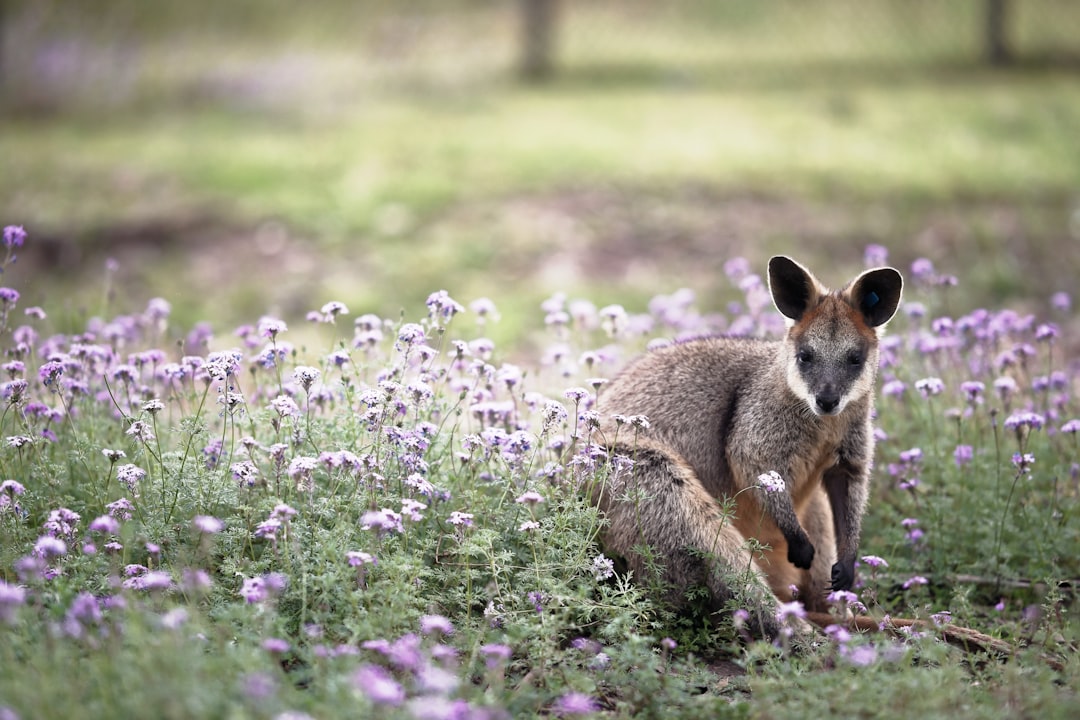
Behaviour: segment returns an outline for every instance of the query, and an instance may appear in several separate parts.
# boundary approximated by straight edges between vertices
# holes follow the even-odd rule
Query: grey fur
[[[675,344],[643,355],[626,367],[601,394],[598,408],[605,421],[600,430],[611,452],[633,459],[632,469],[616,473],[590,494],[609,522],[603,539],[608,553],[623,557],[638,577],[648,572],[643,548],[648,546],[677,605],[690,585],[707,586],[715,610],[734,599],[752,604],[760,633],[771,637],[778,630],[773,613],[776,600],[791,601],[793,584],[809,610],[822,610],[828,590],[851,588],[873,452],[871,417],[878,352],[878,329],[893,315],[901,297],[902,278],[891,268],[866,271],[841,291],[828,291],[801,265],[782,257],[770,261],[770,289],[779,310],[793,321],[783,341],[770,341],[716,337]],[[784,491],[768,492],[758,486],[759,474],[777,471],[787,483]],[[648,416],[648,430],[615,426],[612,414]],[[735,517],[724,517],[718,499],[733,498]],[[764,552],[750,553],[747,537],[769,547]]]

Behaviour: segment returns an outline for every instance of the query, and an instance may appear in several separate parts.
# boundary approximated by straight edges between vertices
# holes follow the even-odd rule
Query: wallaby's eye
[[[855,366],[860,366],[864,363],[864,359],[861,353],[856,352],[852,352],[848,354],[847,360],[850,365]]]
[[[813,360],[813,354],[808,350],[804,349],[798,351],[796,355],[796,360],[801,364],[810,364]]]

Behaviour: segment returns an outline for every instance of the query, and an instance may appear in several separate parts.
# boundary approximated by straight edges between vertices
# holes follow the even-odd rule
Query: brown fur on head
[[[787,318],[789,326],[784,349],[788,383],[793,393],[804,400],[808,408],[817,415],[838,415],[850,403],[872,393],[878,358],[878,336],[884,325],[893,316],[901,300],[903,283],[901,275],[893,268],[879,268],[865,271],[840,291],[831,291],[820,283],[805,267],[785,256],[775,256],[769,262],[769,286],[776,308]]]

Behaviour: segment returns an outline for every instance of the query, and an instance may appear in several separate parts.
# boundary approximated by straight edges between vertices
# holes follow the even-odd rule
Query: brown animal
[[[677,343],[645,354],[625,368],[601,394],[598,405],[602,417],[644,415],[648,421],[631,424],[606,420],[601,431],[611,453],[631,459],[628,470],[616,463],[608,477],[591,489],[592,498],[608,520],[602,539],[607,553],[622,557],[638,579],[657,571],[675,605],[683,604],[689,586],[706,587],[710,608],[720,610],[732,603],[750,610],[758,633],[770,637],[778,634],[777,601],[801,600],[810,611],[824,612],[827,592],[851,588],[874,448],[871,421],[880,332],[900,304],[903,279],[894,268],[866,270],[839,291],[830,291],[799,263],[782,256],[769,260],[769,288],[776,307],[789,321],[785,337],[778,341],[716,337]],[[766,490],[770,471],[784,479],[782,488]]]

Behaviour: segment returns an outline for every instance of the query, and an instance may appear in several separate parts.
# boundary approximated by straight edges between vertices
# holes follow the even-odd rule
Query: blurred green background
[[[791,253],[837,283],[860,266],[866,243],[884,244],[899,267],[922,255],[961,279],[955,312],[979,305],[1045,308],[1053,291],[1080,292],[1080,4],[1071,0],[1002,0],[1005,62],[990,62],[988,19],[993,0],[575,0],[357,0],[188,2],[0,0],[0,223],[26,225],[32,241],[7,281],[24,291],[25,302],[68,313],[73,322],[99,312],[133,311],[154,295],[169,298],[181,323],[210,319],[220,331],[268,312],[295,320],[333,298],[359,313],[419,316],[426,294],[443,287],[462,303],[488,295],[505,317],[493,333],[509,339],[543,298],[558,290],[633,307],[656,293],[690,286],[708,307],[729,292],[720,269],[725,259],[742,254],[760,265],[771,252]],[[103,308],[106,258],[119,261],[113,284],[126,301]],[[546,27],[550,43],[523,73],[526,38],[543,39]]]

